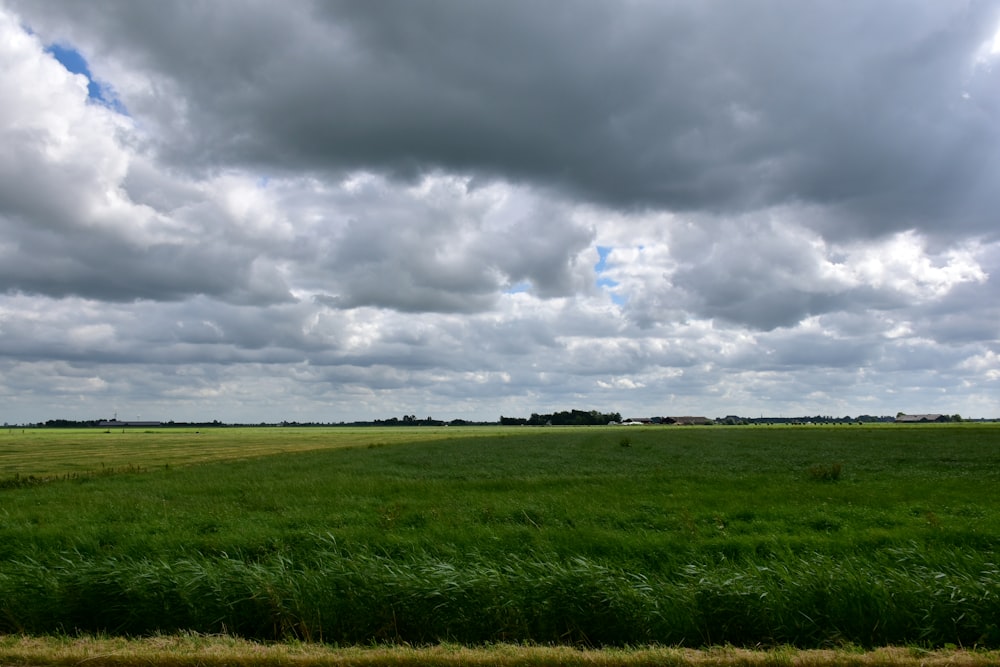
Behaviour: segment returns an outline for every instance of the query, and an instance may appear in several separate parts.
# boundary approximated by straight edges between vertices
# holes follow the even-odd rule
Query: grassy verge
[[[525,666],[638,667],[772,667],[983,667],[1000,664],[1000,652],[951,648],[932,651],[916,648],[886,647],[868,652],[852,648],[803,650],[784,647],[767,650],[757,650],[723,647],[700,650],[664,647],[593,650],[553,646],[498,645],[478,648],[449,644],[420,647],[401,646],[337,647],[297,643],[263,644],[225,636],[204,636],[187,634],[129,640],[118,638],[50,638],[0,637],[0,663],[6,666],[55,667],[87,665],[91,667],[134,667],[141,664],[162,667],[248,667],[290,665],[301,667],[452,666],[491,667]]]

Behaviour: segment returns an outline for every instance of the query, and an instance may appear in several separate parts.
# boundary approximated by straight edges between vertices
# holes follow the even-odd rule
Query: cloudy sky
[[[844,415],[937,412],[1000,418],[1000,2],[985,0],[519,1],[515,0],[135,2],[131,0],[0,0],[0,422],[102,418],[247,421],[347,421],[398,416],[485,419],[575,408],[648,415]]]

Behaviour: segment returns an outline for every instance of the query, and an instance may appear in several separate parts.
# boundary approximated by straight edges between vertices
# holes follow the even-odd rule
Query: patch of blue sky
[[[530,291],[532,286],[530,281],[520,281],[513,284],[505,290],[505,293],[510,294],[524,293]]]
[[[598,277],[596,280],[596,285],[608,293],[613,303],[617,305],[623,305],[627,302],[628,297],[613,290],[619,286],[619,282],[609,277],[599,275],[608,270],[607,261],[609,256],[613,248],[606,246],[597,246],[598,257],[598,261],[594,266],[594,270]]]
[[[613,303],[617,305],[624,305],[628,300],[627,296],[613,290],[619,286],[619,282],[607,277],[600,277],[596,282],[597,286],[604,289],[604,290],[610,297]]]
[[[596,282],[597,285],[601,287],[612,288],[619,286],[619,282],[607,277],[600,277]]]
[[[599,258],[598,262],[594,266],[595,273],[601,273],[605,271],[607,267],[607,259],[613,248],[605,246],[597,246],[597,250]]]
[[[92,75],[87,61],[79,51],[67,44],[49,44],[45,50],[50,54],[69,72],[85,76],[88,82],[88,100],[101,105],[123,115],[128,115],[126,109],[110,87],[96,81]]]

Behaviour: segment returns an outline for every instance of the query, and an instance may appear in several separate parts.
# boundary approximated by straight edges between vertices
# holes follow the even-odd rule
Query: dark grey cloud
[[[380,178],[334,194],[320,195],[313,205],[323,212],[313,232],[317,236],[301,257],[307,284],[317,292],[316,301],[335,308],[384,307],[410,312],[438,312],[475,313],[492,308],[505,290],[526,288],[544,299],[575,295],[592,269],[579,265],[578,257],[593,241],[593,230],[571,218],[568,206],[546,202],[517,191],[485,192],[456,181],[426,182],[415,191],[394,191]],[[308,197],[313,194],[293,189],[289,196]],[[336,217],[327,215],[331,209],[339,212]],[[301,206],[301,202],[290,202],[292,208]]]
[[[242,164],[261,169],[370,169],[408,178],[437,169],[543,184],[613,206],[727,211],[805,201],[829,208],[821,229],[826,235],[868,235],[904,229],[993,231],[992,214],[999,202],[987,176],[996,170],[999,136],[993,120],[1000,105],[999,70],[975,61],[978,49],[993,37],[1000,14],[996,3],[825,2],[701,3],[531,3],[299,3],[292,11],[259,1],[177,5],[109,1],[101,3],[48,2],[16,4],[30,22],[52,25],[107,61],[125,63],[152,82],[123,88],[126,106],[155,119],[154,104],[170,113],[153,141],[158,153],[188,167]]]
[[[821,276],[823,258],[801,238],[792,235],[775,233],[769,226],[748,222],[736,228],[724,227],[719,230],[721,238],[705,238],[703,244],[673,276],[672,283],[694,301],[696,310],[703,314],[762,329],[794,325],[809,315],[834,310],[843,304],[842,294],[846,287]]]
[[[264,304],[292,300],[287,288],[279,283],[254,284],[254,256],[240,249],[192,244],[156,244],[145,247],[125,242],[120,238],[96,233],[59,234],[15,231],[0,218],[0,231],[7,230],[6,242],[0,252],[0,284],[8,290],[53,296],[80,296],[112,301],[133,301],[139,299],[162,301],[177,300],[197,294],[207,294],[235,302]]]

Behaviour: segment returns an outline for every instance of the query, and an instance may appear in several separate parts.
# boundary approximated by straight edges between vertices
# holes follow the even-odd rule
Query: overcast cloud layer
[[[1000,2],[959,1],[539,2],[276,2],[262,0],[191,2],[0,0],[0,422],[119,417],[168,420],[347,421],[403,415],[490,420],[572,408],[619,411],[626,415],[842,415],[938,412],[1000,417]]]

